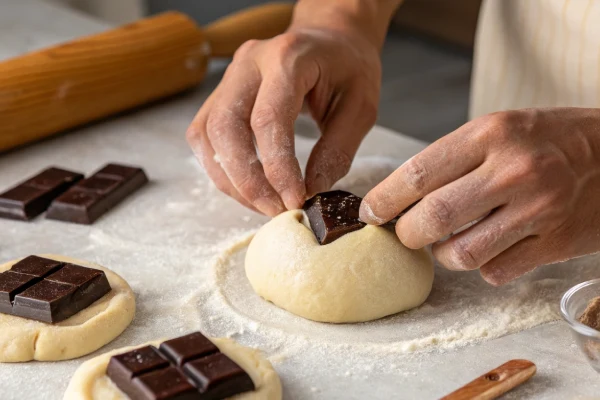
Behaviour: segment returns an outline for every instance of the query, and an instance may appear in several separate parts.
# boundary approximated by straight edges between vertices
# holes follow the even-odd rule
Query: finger
[[[400,218],[396,225],[396,233],[404,245],[410,248],[421,248],[427,245],[438,241],[467,224],[486,214],[490,211],[508,202],[510,195],[494,178],[494,171],[485,164],[455,181],[434,191],[426,196],[408,212]]]
[[[451,270],[462,271],[471,270],[479,268],[521,240],[532,234],[530,225],[522,223],[522,219],[514,214],[514,207],[505,206],[498,209],[476,224],[445,241],[436,243],[431,247],[435,258],[445,267]]]
[[[306,197],[304,181],[299,163],[295,155],[294,128],[294,123],[301,110],[305,94],[315,85],[318,78],[318,70],[297,66],[293,68],[284,65],[268,72],[263,71],[264,78],[258,93],[251,117],[251,126],[255,136],[266,177],[272,186],[279,194],[288,209],[296,209],[301,208]]]
[[[274,216],[285,210],[284,206],[276,191],[271,186],[264,173],[262,165],[257,155],[250,126],[250,116],[261,81],[261,77],[257,67],[253,62],[241,61],[230,65],[219,87],[219,92],[207,121],[207,134],[213,148],[221,161],[221,165],[236,190],[250,203],[262,212],[270,216]]]
[[[480,166],[485,158],[485,149],[478,141],[469,139],[473,132],[477,129],[475,124],[469,123],[435,142],[420,153],[408,160],[386,179],[368,193],[361,204],[360,215],[361,220],[370,224],[382,224],[392,219],[411,204],[437,189],[459,178]]]
[[[507,283],[533,270],[539,266],[546,264],[553,261],[544,255],[548,253],[544,249],[540,236],[531,236],[517,243],[481,267],[480,272],[483,279],[494,286],[499,286]]]
[[[322,124],[323,135],[316,144],[312,151],[307,164],[306,177],[306,185],[308,197],[327,190],[336,182],[348,173],[354,157],[364,137],[375,123],[377,115],[377,101],[369,98],[358,86],[343,95],[339,94],[330,106],[331,111]]]
[[[234,187],[216,159],[214,150],[211,145],[206,132],[206,123],[214,98],[212,94],[205,102],[200,110],[192,122],[186,134],[187,139],[196,157],[205,169],[208,175],[214,183],[217,189],[233,198],[249,209],[258,212],[255,208],[240,195]]]

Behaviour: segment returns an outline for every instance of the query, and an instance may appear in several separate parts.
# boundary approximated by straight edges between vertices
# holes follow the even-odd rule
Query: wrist
[[[300,0],[296,7],[290,30],[299,29],[324,29],[335,32],[340,32],[352,36],[361,36],[379,50],[383,45],[390,21],[395,10],[403,0]]]

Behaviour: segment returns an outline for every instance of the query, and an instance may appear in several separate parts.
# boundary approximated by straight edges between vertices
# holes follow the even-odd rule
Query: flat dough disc
[[[129,285],[117,274],[103,267],[93,263],[57,255],[39,255],[42,257],[75,264],[104,271],[111,286],[112,290],[87,308],[67,319],[55,324],[51,324],[0,313],[0,362],[22,362],[34,360],[43,361],[56,361],[77,358],[95,351],[110,342],[123,332],[132,321],[135,313],[135,297]],[[19,259],[0,265],[0,273],[9,270]]]
[[[136,346],[123,348],[108,352],[85,362],[75,372],[64,395],[64,400],[126,400],[130,399],[117,388],[106,374],[106,370],[111,357],[116,354],[120,354],[134,349],[149,345],[157,347],[167,338]],[[279,377],[269,361],[264,358],[258,350],[242,346],[230,339],[220,338],[209,338],[221,351],[244,369],[250,376],[256,387],[255,391],[241,394],[230,398],[237,400],[282,400],[282,389]]]

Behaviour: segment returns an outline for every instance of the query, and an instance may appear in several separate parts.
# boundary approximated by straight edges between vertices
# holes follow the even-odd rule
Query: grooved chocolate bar
[[[199,332],[191,334],[164,342],[158,348],[147,346],[112,357],[107,368],[107,375],[117,386],[122,391],[133,400],[215,400],[224,399],[242,393],[255,390],[254,382],[243,369],[219,350],[211,341]]]
[[[32,219],[45,211],[53,200],[64,192],[75,183],[83,178],[82,174],[57,168],[51,167],[8,190],[0,195],[0,217],[4,218],[27,221]]]
[[[110,285],[103,271],[35,256],[30,256],[13,265],[11,269],[0,274],[0,313],[3,313],[45,322],[55,323],[66,319],[86,308],[111,290]]]
[[[59,197],[53,201],[46,215],[46,218],[81,224],[91,224],[116,205],[148,182],[147,176],[141,168],[131,167],[114,164],[108,164],[90,177],[79,182]]]

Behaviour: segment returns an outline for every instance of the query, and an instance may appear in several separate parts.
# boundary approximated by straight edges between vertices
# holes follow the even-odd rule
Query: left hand
[[[600,109],[564,108],[514,110],[491,114],[472,121],[434,143],[398,168],[393,174],[368,193],[361,206],[361,220],[377,225],[390,220],[415,201],[423,199],[397,222],[396,233],[408,248],[419,248],[432,243],[434,256],[447,268],[453,270],[471,270],[479,268],[483,278],[493,285],[502,285],[540,266],[600,251]],[[443,237],[484,216],[480,222],[442,242]]]

